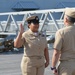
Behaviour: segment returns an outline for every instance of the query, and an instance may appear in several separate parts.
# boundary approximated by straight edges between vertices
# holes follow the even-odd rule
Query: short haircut
[[[74,23],[75,22],[75,18],[71,17],[67,15],[66,15],[68,20],[72,23]]]

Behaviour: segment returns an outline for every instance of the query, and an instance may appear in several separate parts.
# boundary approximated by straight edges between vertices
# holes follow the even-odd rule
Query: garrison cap
[[[66,8],[65,11],[65,15],[69,16],[70,17],[75,18],[75,9],[73,8]]]
[[[25,20],[29,23],[32,23],[30,22],[35,23],[39,23],[39,19],[38,16],[33,16],[29,17]]]

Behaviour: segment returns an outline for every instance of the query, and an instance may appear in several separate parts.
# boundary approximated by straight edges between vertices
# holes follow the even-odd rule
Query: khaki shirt
[[[75,58],[75,25],[68,25],[70,26],[66,26],[66,27],[61,29],[56,32],[55,39],[54,48],[61,51],[61,55],[60,60],[66,60],[70,59]]]
[[[47,46],[47,44],[46,37],[44,35],[37,33],[37,35],[35,35],[30,29],[28,30],[27,31],[23,33],[22,37],[25,39],[24,46],[24,56],[44,56],[44,50]]]

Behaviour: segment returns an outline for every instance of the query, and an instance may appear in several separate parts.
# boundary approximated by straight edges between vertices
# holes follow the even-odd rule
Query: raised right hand
[[[20,33],[23,33],[24,32],[24,28],[22,24],[20,24]]]

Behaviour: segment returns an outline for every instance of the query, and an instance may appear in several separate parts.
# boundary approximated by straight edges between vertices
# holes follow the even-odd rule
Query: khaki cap
[[[39,20],[38,16],[30,16],[32,17],[28,17],[26,20],[27,22],[30,21],[39,21]]]
[[[70,17],[75,18],[75,9],[73,8],[66,8],[65,10],[65,14]]]

